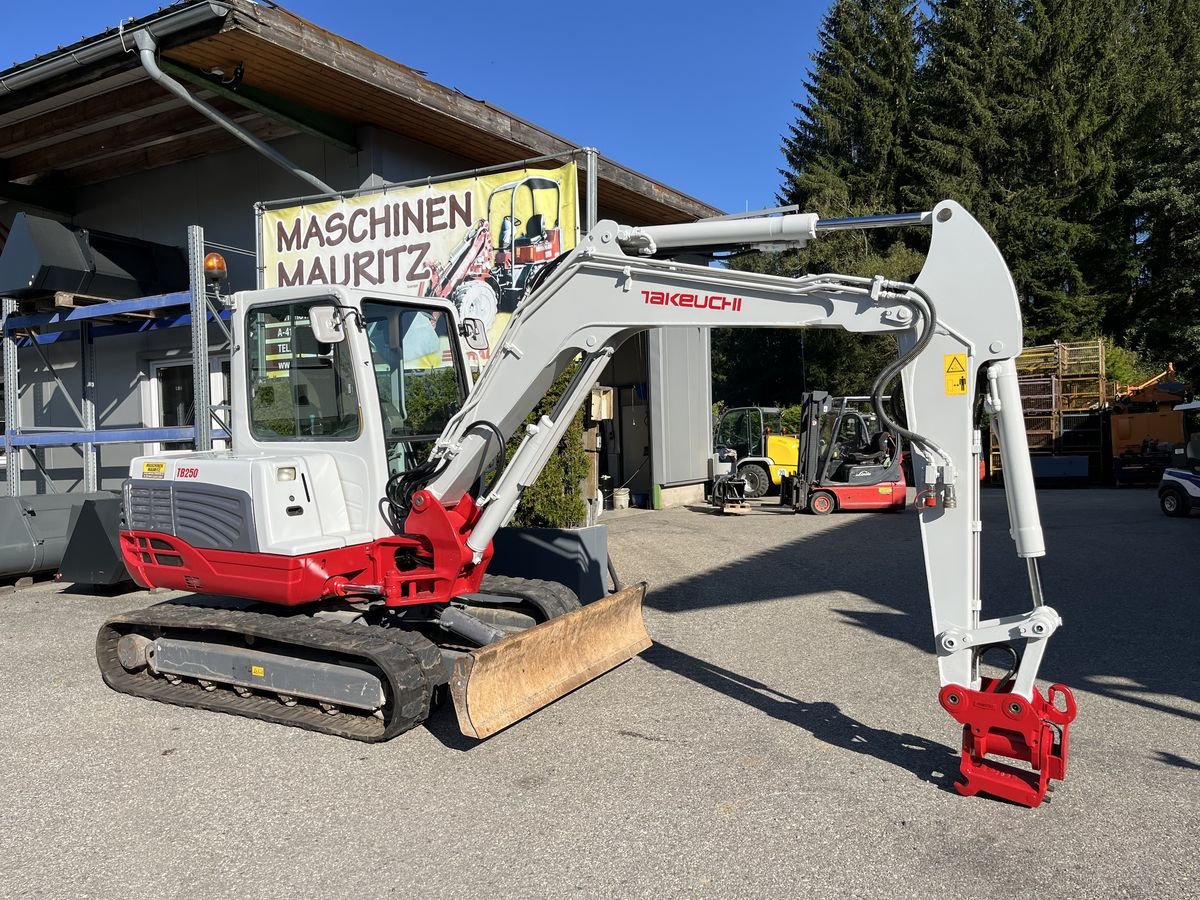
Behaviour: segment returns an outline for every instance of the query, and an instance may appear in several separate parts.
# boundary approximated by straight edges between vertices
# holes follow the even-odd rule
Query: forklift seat
[[[524,236],[517,239],[516,243],[519,245],[528,245],[543,239],[545,236],[544,219],[542,214],[532,214],[528,219]]]
[[[849,463],[855,465],[883,465],[891,455],[894,441],[890,433],[883,430],[874,434],[865,446],[854,451],[845,452],[844,459]]]

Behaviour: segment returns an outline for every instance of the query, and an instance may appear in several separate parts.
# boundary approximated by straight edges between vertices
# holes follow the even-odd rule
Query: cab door
[[[758,411],[747,408],[736,408],[725,411],[720,419],[714,441],[715,445],[729,448],[734,450],[739,461],[756,453],[751,454],[751,429],[750,414]]]

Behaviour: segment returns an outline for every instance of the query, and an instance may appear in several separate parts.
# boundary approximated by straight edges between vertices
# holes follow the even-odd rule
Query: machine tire
[[[744,496],[750,500],[760,498],[767,494],[771,486],[770,475],[762,465],[755,463],[748,463],[738,467],[738,473],[745,482]]]
[[[1180,517],[1187,516],[1190,512],[1191,505],[1190,498],[1179,488],[1172,486],[1161,488],[1159,493],[1160,507],[1165,515],[1172,517]]]
[[[500,298],[498,288],[487,279],[468,279],[454,288],[450,295],[450,299],[457,307],[461,316],[478,318],[484,322],[485,328],[490,329],[499,311]]]
[[[827,491],[815,491],[810,496],[808,505],[808,509],[812,514],[820,516],[827,515],[833,512],[837,506],[836,499],[833,494]]]

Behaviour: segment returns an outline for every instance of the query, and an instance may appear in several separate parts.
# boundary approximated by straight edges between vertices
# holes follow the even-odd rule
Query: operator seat
[[[532,214],[527,221],[525,234],[515,242],[519,245],[528,245],[544,239],[545,235],[544,218],[542,214]]]
[[[891,454],[893,440],[891,434],[885,431],[881,431],[873,434],[866,446],[843,454],[846,462],[855,465],[884,465]]]

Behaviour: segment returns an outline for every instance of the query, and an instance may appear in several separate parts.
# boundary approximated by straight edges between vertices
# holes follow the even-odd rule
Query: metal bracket
[[[981,621],[977,628],[969,629],[950,626],[937,636],[938,655],[948,655],[969,648],[985,647],[1014,640],[1044,640],[1052,635],[1062,623],[1056,611],[1049,606],[1042,606],[1029,613]]]

